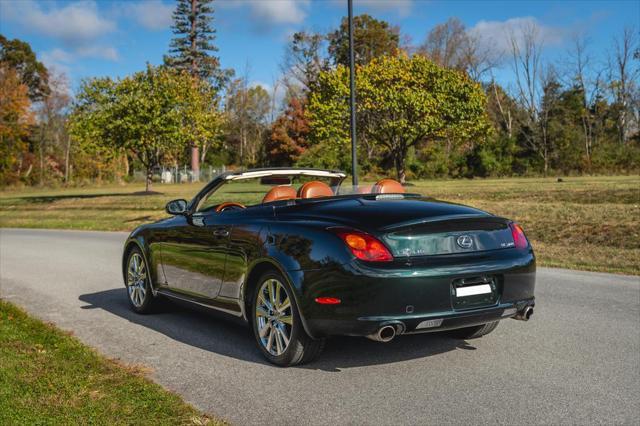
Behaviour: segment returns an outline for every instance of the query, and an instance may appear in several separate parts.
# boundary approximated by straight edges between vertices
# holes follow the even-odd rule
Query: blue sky
[[[174,1],[167,0],[124,1],[120,0],[66,1],[0,0],[0,33],[10,38],[19,38],[30,43],[42,61],[68,74],[73,88],[82,78],[96,76],[121,76],[143,69],[146,63],[159,64],[172,36],[170,26]],[[591,54],[598,60],[603,60],[614,36],[619,36],[623,27],[633,25],[637,31],[640,23],[640,1],[502,1],[354,0],[354,14],[366,13],[400,26],[403,35],[409,37],[414,44],[420,44],[429,29],[453,16],[460,18],[466,26],[491,42],[499,44],[504,42],[503,34],[508,28],[523,22],[532,22],[540,27],[549,61],[562,61],[574,34],[587,33]],[[325,32],[336,27],[346,12],[346,0],[219,0],[214,3],[219,53],[223,67],[234,68],[239,75],[247,74],[250,81],[270,87],[279,76],[285,45],[291,33],[304,29]],[[508,66],[497,72],[508,79]]]

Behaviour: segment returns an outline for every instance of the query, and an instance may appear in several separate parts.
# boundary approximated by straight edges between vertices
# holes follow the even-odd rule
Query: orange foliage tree
[[[22,167],[22,154],[25,150],[25,139],[29,136],[30,127],[35,123],[28,94],[29,88],[22,83],[15,70],[4,63],[0,63],[0,186],[4,186],[19,179]]]
[[[273,124],[270,138],[266,142],[267,161],[270,166],[291,166],[296,162],[307,147],[307,136],[309,132],[309,124],[305,114],[305,101],[294,97],[290,99],[288,106]]]

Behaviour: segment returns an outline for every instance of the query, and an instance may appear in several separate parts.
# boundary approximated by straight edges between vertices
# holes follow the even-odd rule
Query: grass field
[[[407,190],[444,200],[467,204],[503,216],[511,218],[521,223],[534,245],[540,265],[589,270],[640,274],[640,176],[615,176],[611,177],[569,177],[560,182],[553,178],[525,178],[430,181],[417,181]],[[0,226],[95,230],[132,230],[136,225],[165,217],[164,206],[167,201],[176,198],[191,198],[203,185],[165,185],[155,184],[154,189],[162,193],[154,195],[139,195],[144,189],[142,185],[113,186],[53,190],[31,188],[23,190],[9,190],[0,193]],[[246,201],[257,194],[246,194],[238,201]]]
[[[105,358],[81,343],[75,338],[47,324],[32,318],[11,304],[0,300],[0,425],[25,424],[49,424],[54,425],[77,424],[121,425],[128,424],[168,425],[185,424],[220,424],[199,413],[180,398],[147,379],[143,368],[127,366]]]

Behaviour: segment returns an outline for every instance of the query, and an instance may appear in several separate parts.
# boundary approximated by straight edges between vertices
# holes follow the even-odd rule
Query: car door
[[[214,299],[218,296],[223,278],[226,258],[226,253],[230,232],[230,228],[219,220],[220,213],[209,212],[197,212],[183,217],[181,221],[168,230],[162,248],[162,265],[167,285],[170,290],[196,298]]]

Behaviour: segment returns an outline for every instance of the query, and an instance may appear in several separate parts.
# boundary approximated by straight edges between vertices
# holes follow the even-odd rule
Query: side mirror
[[[185,213],[187,209],[187,201],[183,199],[176,199],[178,200],[173,200],[166,204],[166,212],[172,215],[180,215]]]

